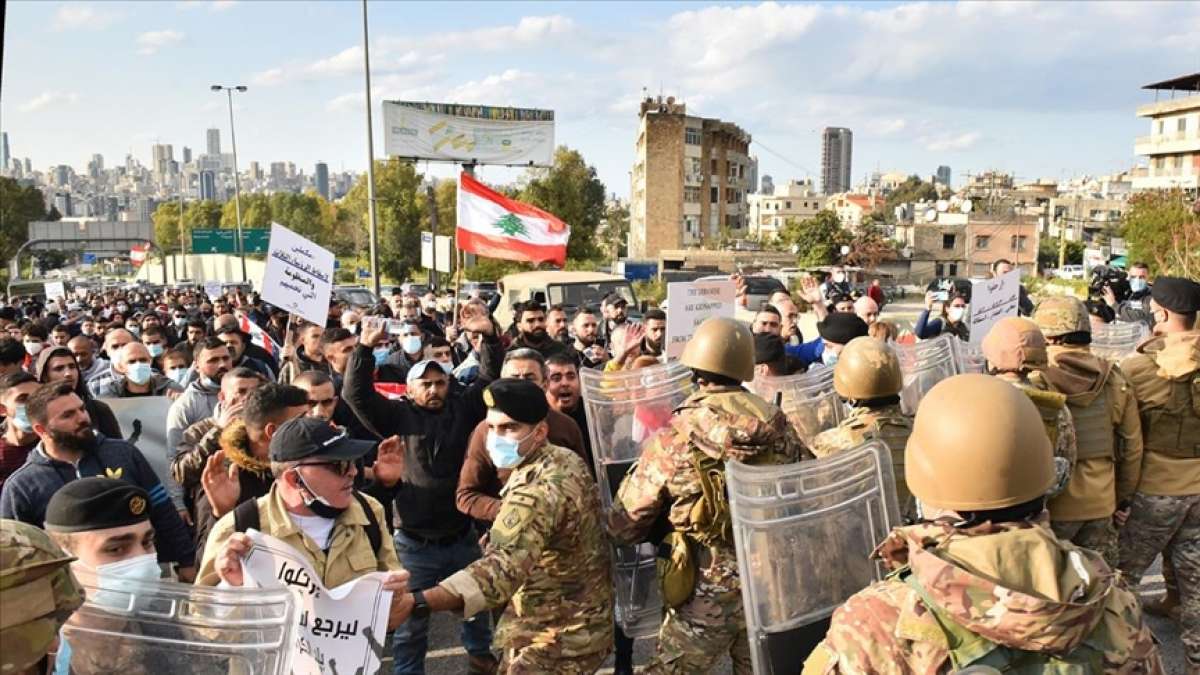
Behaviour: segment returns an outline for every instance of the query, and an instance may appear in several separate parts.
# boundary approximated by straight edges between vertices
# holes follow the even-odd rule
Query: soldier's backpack
[[[249,499],[238,505],[233,511],[234,517],[235,532],[243,533],[251,529],[261,530],[260,516],[257,499]],[[382,532],[373,510],[363,495],[356,490],[353,495],[365,513],[368,522],[365,528],[372,550],[377,556],[382,542]]]
[[[1191,373],[1190,378],[1169,381],[1169,397],[1162,406],[1143,408],[1143,429],[1146,451],[1179,458],[1200,458],[1200,371]]]

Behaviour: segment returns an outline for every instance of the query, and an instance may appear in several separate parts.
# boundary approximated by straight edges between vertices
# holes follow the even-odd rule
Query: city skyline
[[[612,192],[627,198],[638,123],[637,106],[643,93],[673,95],[698,114],[736,123],[751,134],[761,176],[820,179],[821,128],[847,127],[855,133],[852,184],[877,168],[931,176],[940,164],[954,166],[956,185],[965,172],[996,168],[1028,179],[1117,172],[1137,163],[1130,140],[1144,130],[1133,108],[1154,98],[1140,85],[1197,70],[1200,47],[1200,7],[1192,3],[932,3],[725,6],[693,3],[596,4],[456,4],[452,22],[433,4],[370,4],[377,159],[382,157],[379,105],[388,98],[553,108],[557,117],[556,142],[579,150]],[[63,163],[80,172],[97,153],[112,167],[131,154],[149,168],[154,144],[191,148],[197,156],[207,149],[207,129],[217,129],[225,152],[229,130],[226,100],[208,89],[215,82],[247,85],[250,91],[234,98],[240,165],[292,162],[310,175],[319,161],[333,172],[365,170],[360,6],[356,3],[9,3],[6,21],[4,88],[0,111],[13,159],[29,158],[39,172]],[[484,179],[511,182],[521,171],[484,167]],[[449,178],[455,167],[422,163],[419,170]]]

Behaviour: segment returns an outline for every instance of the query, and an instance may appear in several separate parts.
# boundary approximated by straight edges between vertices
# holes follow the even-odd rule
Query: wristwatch
[[[422,590],[417,590],[412,593],[414,605],[409,615],[413,618],[421,619],[428,618],[431,612]]]

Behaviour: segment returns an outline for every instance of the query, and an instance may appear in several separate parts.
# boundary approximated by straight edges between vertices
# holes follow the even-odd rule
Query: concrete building
[[[328,168],[327,164],[323,162],[318,162],[315,167],[314,178],[317,193],[325,199],[330,200],[330,188]]]
[[[655,258],[660,250],[688,247],[717,247],[722,240],[744,237],[747,231],[747,195],[750,189],[751,159],[748,153],[751,135],[735,124],[687,115],[685,103],[659,96],[645,99],[640,106],[636,156],[631,175],[631,208],[628,254],[635,259]]]
[[[1136,112],[1137,116],[1150,119],[1150,135],[1135,139],[1135,154],[1148,157],[1148,169],[1145,175],[1134,175],[1133,191],[1179,187],[1194,192],[1200,190],[1200,72],[1189,75],[1147,85],[1142,89],[1155,91],[1155,102],[1139,106]]]
[[[822,177],[822,192],[827,195],[848,191],[851,187],[852,133],[850,129],[838,127],[826,127],[823,132],[822,141],[821,171]]]
[[[198,185],[199,199],[204,200],[217,200],[217,191],[216,174],[211,170],[205,170],[198,173]]]
[[[858,230],[867,216],[884,207],[885,198],[875,195],[856,194],[844,193],[830,196],[826,202],[826,207],[835,212],[838,216],[843,226],[853,232]]]
[[[182,163],[186,165],[192,163],[192,151],[190,147],[184,146],[182,149]]]
[[[761,182],[758,192],[761,194],[770,195],[774,193],[775,188],[772,176],[770,175],[762,175]]]
[[[765,242],[774,238],[790,218],[799,221],[815,216],[825,205],[825,197],[817,193],[811,178],[802,180],[791,180],[785,185],[775,186],[772,193],[751,194],[748,198],[749,220],[749,236]]]
[[[936,172],[936,181],[942,185],[949,187],[951,187],[952,176],[951,167],[944,165],[938,165]]]
[[[72,172],[71,167],[64,165],[57,165],[54,170],[54,185],[60,187],[70,187],[70,179]]]
[[[1022,270],[1026,276],[1035,276],[1037,272],[1037,259],[1041,224],[1045,219],[1035,216],[991,217],[987,216],[977,217],[973,213],[967,224],[966,235],[967,257],[970,265],[962,275],[980,278],[988,276],[992,262],[1002,259],[1006,259]]]
[[[206,130],[206,154],[211,155],[220,155],[220,134],[219,129],[211,128]]]
[[[7,132],[0,132],[0,173],[9,171],[10,155],[10,150]]]

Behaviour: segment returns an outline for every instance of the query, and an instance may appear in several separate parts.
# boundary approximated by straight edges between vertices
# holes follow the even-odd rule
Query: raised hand
[[[248,535],[244,533],[233,533],[222,546],[216,558],[215,566],[219,577],[231,586],[240,587],[245,583],[241,561],[250,551],[252,543]]]
[[[382,441],[377,448],[377,457],[372,469],[374,480],[389,488],[393,486],[403,478],[405,463],[405,454],[406,448],[404,442],[397,436],[393,435]]]
[[[206,496],[213,511],[214,516],[218,518],[234,509],[239,502],[241,492],[238,477],[238,467],[232,464],[225,469],[225,452],[220,450],[208,458],[201,478],[201,482]]]

